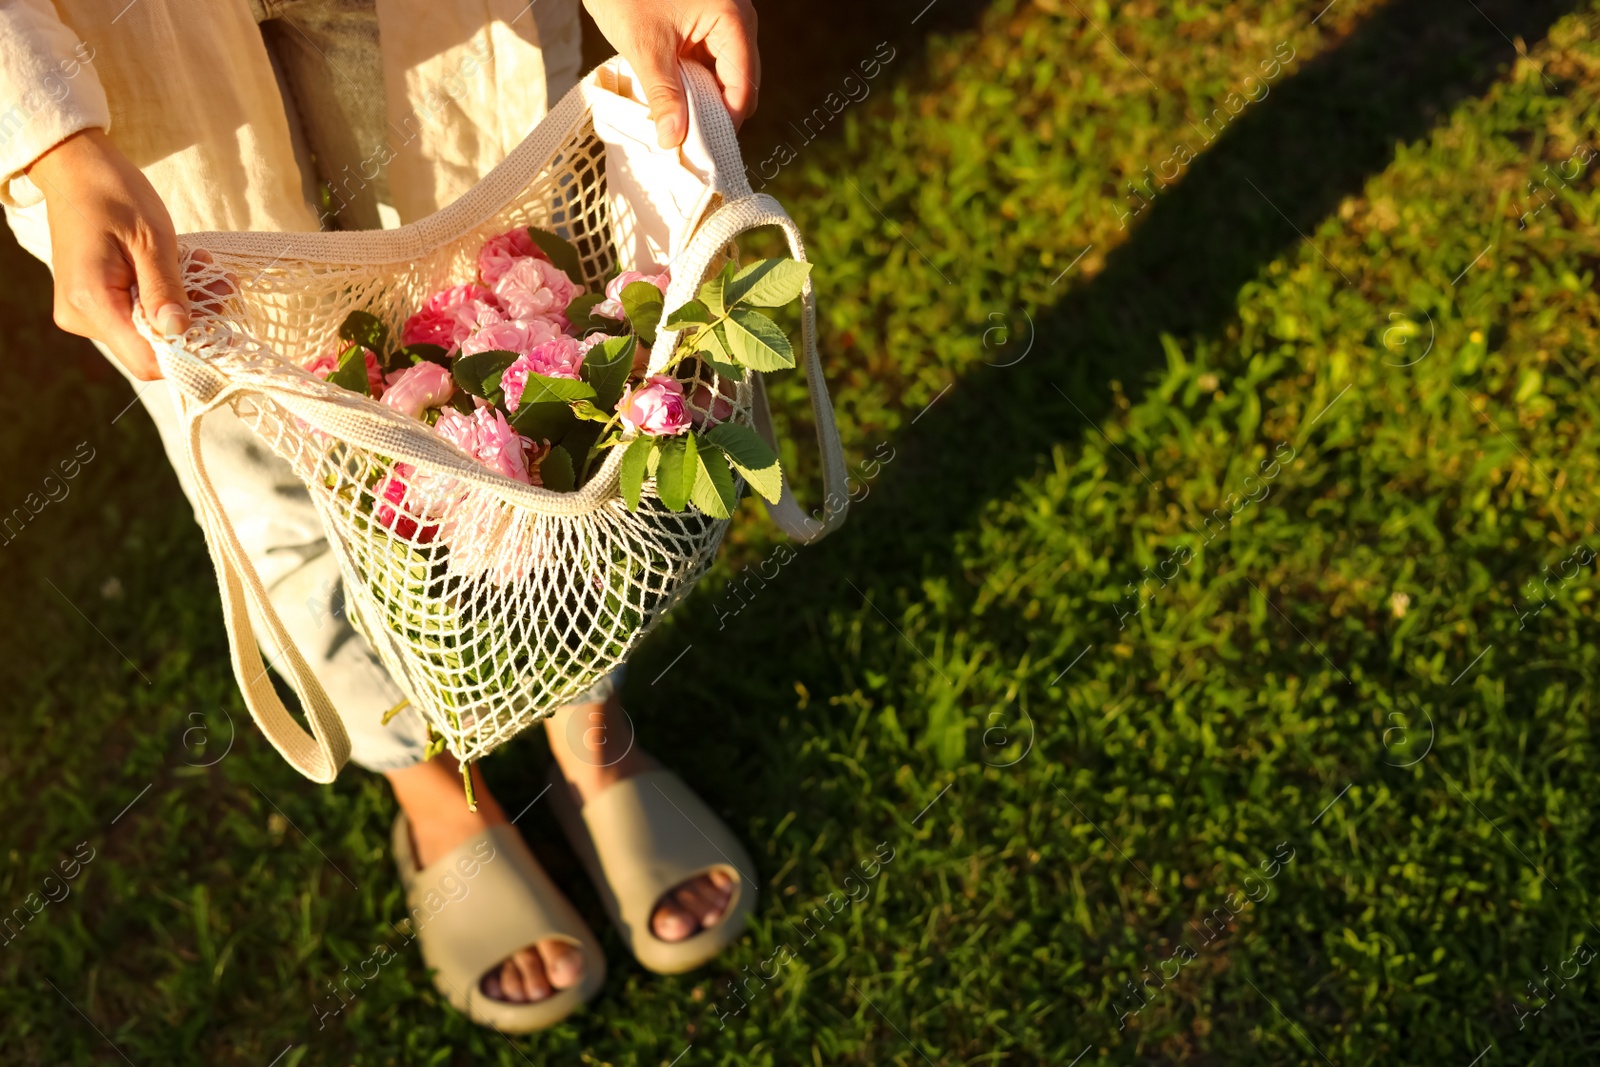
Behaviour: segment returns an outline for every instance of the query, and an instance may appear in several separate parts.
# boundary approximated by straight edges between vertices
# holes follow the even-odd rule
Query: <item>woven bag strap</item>
[[[820,513],[808,516],[795,499],[786,477],[778,503],[767,503],[770,516],[788,536],[805,544],[818,540],[842,524],[848,508],[848,470],[816,343],[816,308],[814,287],[808,276],[801,293],[802,368],[805,375],[822,463],[824,503]],[[795,260],[806,261],[802,238],[796,225],[774,198],[759,192],[725,204],[708,215],[677,261],[671,265],[672,280],[666,293],[664,320],[694,296],[709,266],[737,235],[754,228],[774,224],[782,229]],[[754,421],[757,430],[775,451],[778,447],[762,373],[754,374]],[[671,357],[680,331],[661,329],[650,356],[649,372],[655,374]]]
[[[319,783],[331,783],[350,756],[350,743],[340,717],[272,605],[267,592],[226,515],[205,464],[201,441],[202,418],[235,395],[223,375],[183,348],[154,337],[136,309],[136,321],[153,345],[185,430],[185,452],[199,504],[199,515],[210,555],[216,568],[234,672],[251,717],[275,749],[304,776]],[[310,727],[309,733],[287,710],[270,679],[255,633],[252,611],[265,628],[266,636],[279,653],[277,668],[298,696]]]
[[[695,126],[711,154],[714,167],[713,186],[726,200],[702,220],[683,250],[670,265],[671,278],[662,321],[694,297],[709,267],[738,235],[760,226],[777,225],[782,229],[794,259],[807,261],[799,228],[772,196],[750,191],[735,132],[713,75],[699,64],[684,63],[683,72]],[[848,470],[816,343],[815,291],[808,276],[802,291],[802,359],[822,463],[824,505],[819,514],[808,516],[796,501],[786,477],[778,503],[766,505],[774,521],[789,537],[806,544],[820,539],[843,523],[848,507]],[[758,432],[777,451],[777,443],[763,377],[759,372],[754,375],[754,421]],[[649,373],[657,373],[671,357],[681,331],[662,329],[650,354]]]

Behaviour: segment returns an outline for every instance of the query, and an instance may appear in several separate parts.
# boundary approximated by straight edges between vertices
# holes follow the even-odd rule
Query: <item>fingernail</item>
[[[185,331],[187,324],[187,310],[177,303],[169,303],[162,306],[156,314],[155,324],[158,330],[165,336],[172,338],[178,337]]]
[[[675,115],[668,115],[657,121],[659,145],[663,148],[676,148],[681,142],[682,136],[680,119]]]

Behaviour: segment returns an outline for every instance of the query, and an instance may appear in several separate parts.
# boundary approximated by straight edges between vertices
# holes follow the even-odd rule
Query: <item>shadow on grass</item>
[[[1309,62],[1228,127],[1180,179],[1137,217],[1131,238],[1107,257],[1105,270],[1038,317],[1033,351],[1017,365],[970,373],[904,437],[905,464],[885,477],[881,509],[914,511],[920,522],[885,539],[870,508],[823,554],[830,566],[872,574],[858,565],[870,562],[880,580],[915,579],[904,563],[938,566],[951,538],[998,489],[1031,472],[1040,454],[1064,438],[1076,439],[1110,410],[1111,381],[1120,381],[1135,401],[1147,376],[1166,364],[1160,336],[1215,337],[1233,320],[1238,290],[1272,260],[1306,238],[1338,205],[1391,163],[1397,144],[1423,136],[1458,100],[1483,93],[1517,55],[1509,38],[1535,42],[1575,3],[1507,0],[1464,5],[1453,0],[1400,0],[1376,12],[1345,41]],[[994,433],[994,411],[1017,414],[1003,438]],[[1343,265],[1348,284],[1360,285],[1359,266]],[[1031,398],[1028,408],[1016,409],[1017,397]],[[874,551],[886,541],[893,551]]]
[[[1104,270],[1085,285],[1063,280],[1060,301],[1037,317],[1031,354],[1010,367],[980,367],[964,377],[894,444],[898,455],[844,531],[809,552],[761,596],[760,616],[719,632],[717,615],[703,596],[692,602],[675,625],[682,638],[654,642],[640,658],[639,675],[653,676],[688,643],[717,649],[717,660],[750,665],[741,698],[788,701],[792,678],[836,679],[833,653],[819,649],[817,662],[796,662],[810,642],[802,620],[834,610],[862,611],[862,593],[915,587],[926,577],[957,576],[954,540],[989,500],[1029,474],[1057,442],[1078,440],[1107,418],[1116,381],[1136,402],[1148,377],[1165,363],[1162,334],[1184,339],[1219,335],[1233,319],[1239,288],[1308,235],[1343,200],[1391,163],[1397,144],[1424,136],[1459,100],[1484,93],[1518,55],[1512,40],[1539,41],[1573,2],[1397,0],[1369,16],[1342,41],[1304,64],[1205,146],[1197,130],[1183,134],[1201,155],[1134,220],[1131,237],[1107,256]],[[686,710],[664,711],[666,732],[691,731],[692,707],[717,696],[710,687],[678,678],[664,697]],[[770,739],[764,726],[750,727],[755,743],[779,753],[796,738]],[[771,636],[788,628],[795,638],[792,655],[773,655]],[[1360,285],[1359,265],[1343,265],[1348,285]],[[1112,458],[1114,476],[1137,479],[1135,472]],[[737,753],[724,749],[705,765],[722,766]],[[681,746],[685,761],[706,759]]]

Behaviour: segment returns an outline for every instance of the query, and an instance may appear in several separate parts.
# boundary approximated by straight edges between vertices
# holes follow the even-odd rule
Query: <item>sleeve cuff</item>
[[[42,200],[42,193],[24,172],[41,156],[68,137],[86,128],[110,128],[110,115],[106,96],[92,65],[93,48],[78,40],[58,19],[41,19],[24,4],[20,11],[0,12],[0,86],[0,203],[13,208],[27,208]]]

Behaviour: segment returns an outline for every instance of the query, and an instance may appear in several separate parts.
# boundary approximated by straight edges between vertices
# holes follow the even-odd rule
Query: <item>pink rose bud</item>
[[[654,436],[668,436],[681,434],[690,428],[690,415],[681,384],[668,375],[655,375],[636,386],[621,398],[617,411],[622,422],[628,430]]]
[[[449,370],[435,363],[425,361],[399,372],[389,386],[380,402],[413,419],[420,419],[425,410],[442,405],[448,401],[454,392],[454,384]]]
[[[605,294],[607,299],[596,305],[592,313],[608,318],[620,320],[624,318],[625,313],[621,298],[622,291],[630,284],[641,281],[651,284],[660,290],[664,296],[670,282],[670,272],[666,271],[654,275],[633,271],[623,271],[606,286]]]

